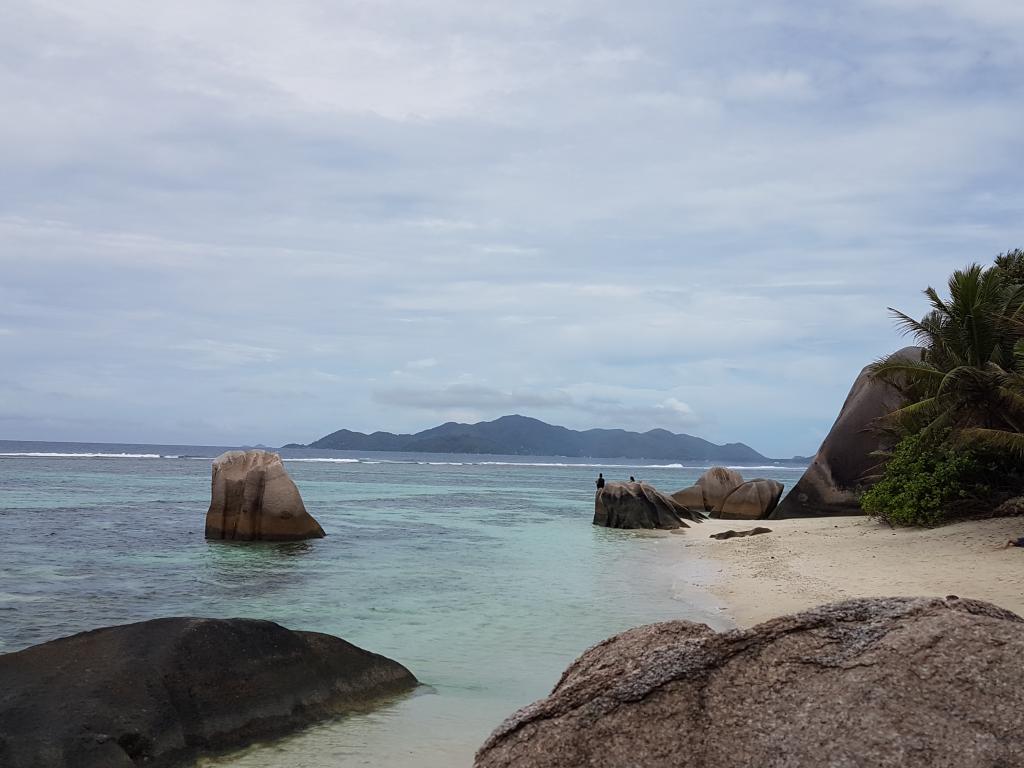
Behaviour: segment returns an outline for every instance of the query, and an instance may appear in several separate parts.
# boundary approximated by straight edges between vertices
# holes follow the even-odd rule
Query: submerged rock
[[[723,519],[759,519],[767,517],[777,506],[784,490],[783,484],[774,480],[760,478],[745,482],[732,491],[721,504],[720,509],[716,516]]]
[[[278,454],[260,450],[225,452],[213,462],[212,472],[211,504],[207,513],[205,534],[208,539],[287,541],[324,537],[325,533],[317,521],[307,512],[297,487],[288,475]]]
[[[857,377],[836,420],[804,474],[771,515],[771,519],[820,516],[862,514],[857,499],[857,490],[869,481],[879,467],[880,460],[872,454],[886,447],[886,440],[871,428],[874,422],[899,407],[903,401],[901,393],[892,385],[871,377],[866,366]],[[910,360],[921,360],[922,349],[918,347],[905,347],[895,354]]]
[[[403,665],[326,634],[292,631],[271,622],[246,619],[167,618],[85,632],[0,656],[0,764],[5,768],[133,768],[142,764],[156,768],[178,765],[199,753],[220,750],[279,735],[378,698],[411,689],[418,681]]]
[[[711,467],[695,482],[702,490],[706,509],[710,511],[719,511],[722,503],[729,494],[744,482],[742,475],[737,471],[722,467]]]
[[[701,522],[705,517],[699,512],[688,509],[648,484],[636,483],[610,483],[598,491],[595,498],[595,514],[592,524],[611,528],[672,529],[689,527],[686,520]]]
[[[766,622],[751,629],[717,634],[704,625],[677,621],[638,627],[613,637],[587,651],[567,669],[550,696],[515,713],[493,733],[477,753],[476,768],[552,768],[559,766],[674,768],[709,766],[724,768],[811,766],[870,766],[880,768],[966,768],[1020,765],[1024,744],[1024,620],[987,602],[960,599],[876,598],[842,602]]]

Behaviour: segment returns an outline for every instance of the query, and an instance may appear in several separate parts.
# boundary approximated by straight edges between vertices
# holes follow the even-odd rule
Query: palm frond
[[[997,450],[1010,452],[1024,460],[1024,434],[1016,432],[994,429],[973,427],[960,430],[954,434],[954,439],[961,444],[970,445],[979,445]]]
[[[897,329],[902,335],[908,336],[912,336],[918,341],[924,344],[927,344],[933,341],[935,337],[932,329],[923,322],[919,321],[900,311],[890,307],[888,309],[890,314],[894,316]]]

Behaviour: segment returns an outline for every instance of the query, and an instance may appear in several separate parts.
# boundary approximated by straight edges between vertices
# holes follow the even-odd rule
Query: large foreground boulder
[[[418,683],[410,671],[398,663],[325,634],[291,631],[272,622],[243,619],[166,618],[90,631],[0,656],[0,766],[7,768],[123,768],[176,766],[200,753],[225,749],[283,733],[384,696],[411,689]]]
[[[718,513],[711,515],[724,519],[761,519],[767,517],[777,506],[784,490],[783,484],[774,480],[760,478],[745,482],[730,493],[722,503]]]
[[[594,525],[615,528],[642,529],[672,529],[689,527],[686,520],[701,522],[705,517],[698,511],[694,511],[677,503],[669,496],[644,483],[610,483],[598,490],[595,499]]]
[[[702,490],[705,503],[705,508],[709,511],[717,511],[721,509],[721,504],[729,494],[744,482],[743,477],[738,471],[719,466],[710,468],[695,482]]]
[[[983,602],[956,599],[878,598],[846,601],[770,621],[750,629],[717,634],[704,625],[678,621],[633,628],[590,649],[567,669],[550,696],[517,712],[493,733],[477,754],[476,768],[668,767],[763,768],[838,766],[884,768],[973,768],[1022,765],[1024,741],[1024,622],[1016,615]]]
[[[871,427],[877,419],[890,413],[902,404],[903,398],[897,388],[870,375],[866,366],[857,377],[835,422],[804,474],[771,515],[772,519],[812,516],[847,515],[862,513],[855,494],[879,470],[879,459],[872,454],[886,447],[885,439]],[[921,360],[922,348],[906,347],[895,354],[910,360]]]
[[[225,452],[213,462],[212,475],[211,504],[207,513],[205,536],[209,539],[288,541],[325,537],[325,533],[317,521],[307,512],[297,487],[288,475],[278,454],[260,450]]]

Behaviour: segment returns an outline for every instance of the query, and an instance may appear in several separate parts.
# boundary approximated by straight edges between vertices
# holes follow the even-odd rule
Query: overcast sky
[[[814,453],[861,366],[901,345],[885,307],[922,313],[921,288],[943,283],[952,269],[1024,244],[1024,4],[1016,0],[861,0],[830,4],[767,1],[431,0],[140,3],[136,0],[6,1],[0,37],[0,438],[233,444],[307,442],[336,429],[413,431],[451,419],[469,422],[517,412],[572,427],[670,428],[719,441],[742,441],[774,457]]]

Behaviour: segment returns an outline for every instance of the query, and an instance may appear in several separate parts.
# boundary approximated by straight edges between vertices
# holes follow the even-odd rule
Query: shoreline
[[[960,522],[933,529],[893,529],[881,522],[865,516],[758,521],[713,519],[692,527],[679,536],[686,557],[708,561],[710,578],[691,581],[691,585],[717,598],[737,628],[746,628],[774,617],[849,598],[887,596],[956,596],[987,601],[1024,616],[1024,550],[1018,548],[1000,549],[1008,539],[1024,536],[1024,518],[1016,517]],[[769,527],[772,533],[721,541],[708,538],[710,534],[730,529],[745,530],[757,526]]]

